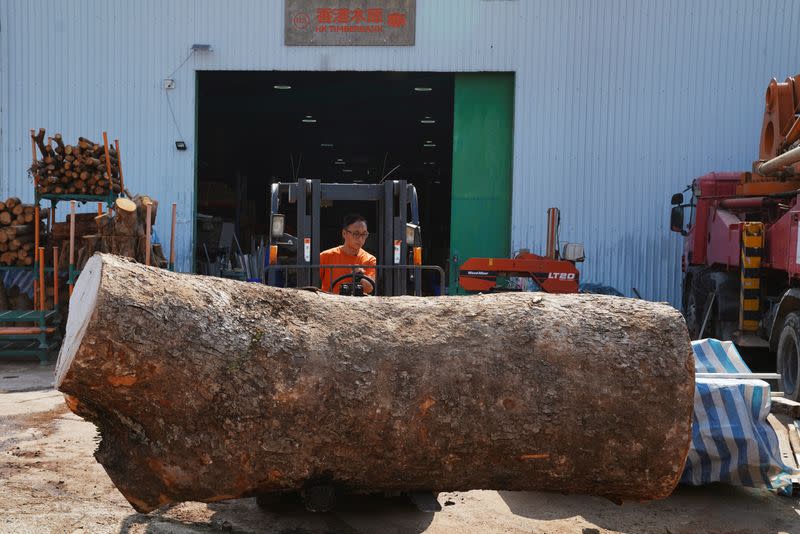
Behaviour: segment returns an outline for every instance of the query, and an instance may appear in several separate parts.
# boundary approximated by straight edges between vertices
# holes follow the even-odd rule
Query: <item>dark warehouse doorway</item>
[[[272,182],[296,182],[297,178],[318,179],[328,183],[379,183],[383,180],[405,180],[417,187],[425,263],[447,267],[450,249],[454,90],[454,74],[446,73],[348,72],[210,72],[198,72],[197,248],[195,252],[198,272],[211,272],[218,256],[228,253],[227,247],[236,247],[229,234],[234,233],[245,253],[268,232],[269,194]],[[352,203],[321,210],[321,249],[340,245],[340,222],[347,211],[361,212],[377,228],[375,206]],[[364,248],[373,253],[377,247],[371,234]]]

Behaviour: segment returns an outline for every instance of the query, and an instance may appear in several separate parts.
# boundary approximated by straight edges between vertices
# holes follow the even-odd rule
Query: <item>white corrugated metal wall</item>
[[[42,126],[71,138],[107,130],[122,142],[126,183],[135,190],[150,193],[164,204],[179,203],[179,268],[188,270],[190,263],[194,184],[195,70],[311,70],[516,71],[516,89],[512,247],[543,250],[546,207],[562,207],[562,241],[584,241],[587,253],[583,280],[610,284],[629,294],[634,286],[648,299],[678,301],[680,240],[667,229],[669,196],[695,176],[711,170],[747,169],[757,152],[764,89],[772,76],[780,79],[800,71],[797,60],[799,1],[706,1],[683,0],[547,1],[417,0],[417,30],[415,47],[283,47],[282,0],[214,1],[3,0],[0,4],[0,197],[12,193],[31,200],[32,192],[25,170],[30,160],[28,129]],[[170,117],[161,81],[185,60],[192,43],[210,43],[214,51],[194,54],[174,75],[178,87],[170,93],[179,126],[190,150],[178,153],[173,146],[178,135]],[[168,234],[168,216],[162,216],[157,228],[162,238]]]

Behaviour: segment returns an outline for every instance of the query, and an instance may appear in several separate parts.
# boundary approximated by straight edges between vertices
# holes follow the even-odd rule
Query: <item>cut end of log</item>
[[[87,326],[95,310],[98,292],[100,284],[103,262],[98,254],[88,260],[75,286],[69,302],[69,311],[65,337],[60,350],[55,371],[55,387],[59,387],[63,381],[66,373],[69,369],[76,353],[86,332]]]
[[[131,213],[135,212],[137,208],[135,203],[129,199],[122,197],[116,199],[115,203],[117,210],[125,211]]]

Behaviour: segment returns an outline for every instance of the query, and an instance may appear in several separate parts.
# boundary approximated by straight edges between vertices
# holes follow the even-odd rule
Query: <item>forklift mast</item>
[[[420,246],[418,197],[415,187],[404,180],[388,180],[378,184],[334,183],[323,183],[318,179],[299,179],[291,183],[280,182],[272,184],[270,203],[270,245],[277,245],[282,234],[276,231],[275,217],[282,218],[281,203],[295,204],[297,209],[296,233],[297,241],[297,252],[295,260],[298,287],[313,285],[319,288],[320,280],[319,269],[309,267],[320,264],[321,230],[321,207],[331,205],[338,201],[361,201],[377,203],[377,227],[378,245],[376,253],[377,261],[379,294],[389,296],[406,294],[407,269],[381,269],[382,266],[410,265],[408,246]],[[421,284],[420,276],[414,276],[415,285]],[[413,231],[413,239],[409,235],[409,231]]]

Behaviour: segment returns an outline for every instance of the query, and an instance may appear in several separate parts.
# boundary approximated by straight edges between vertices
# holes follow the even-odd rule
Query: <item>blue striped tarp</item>
[[[696,378],[691,446],[680,483],[692,485],[702,485],[714,482],[723,482],[745,486],[767,488],[791,495],[792,487],[791,476],[799,473],[781,462],[777,436],[766,420],[770,410],[770,388],[767,382],[757,379],[730,379]],[[721,342],[712,338],[692,342],[697,372],[712,373],[751,373],[732,342]]]
[[[692,346],[694,351],[696,372],[701,373],[751,373],[751,371],[742,358],[732,341],[721,341],[714,339],[704,339],[692,342]]]

